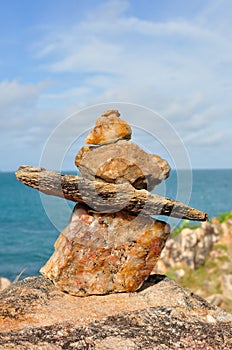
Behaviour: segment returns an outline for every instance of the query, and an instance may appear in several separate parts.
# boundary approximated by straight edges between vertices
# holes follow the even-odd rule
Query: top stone
[[[96,120],[96,123],[94,128],[85,139],[86,144],[100,145],[112,143],[122,139],[129,140],[131,137],[131,132],[132,134],[131,128],[125,121],[120,118],[120,113],[116,110],[107,110],[103,112],[101,117]]]

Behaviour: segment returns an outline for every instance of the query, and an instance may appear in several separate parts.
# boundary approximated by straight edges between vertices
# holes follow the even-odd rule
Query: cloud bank
[[[0,82],[0,117],[1,129],[4,133],[4,142],[16,136],[22,150],[26,150],[28,144],[38,148],[34,155],[37,160],[43,144],[50,133],[62,119],[81,108],[98,103],[113,102],[135,103],[156,110],[174,126],[188,149],[194,167],[229,167],[228,152],[232,145],[231,134],[232,49],[231,42],[232,32],[231,20],[229,15],[232,5],[229,0],[221,1],[213,1],[201,3],[193,15],[180,14],[171,17],[172,5],[167,8],[169,16],[158,19],[151,13],[130,12],[134,5],[133,1],[102,1],[96,8],[91,8],[82,20],[71,22],[66,30],[54,22],[46,25],[46,32],[42,29],[38,40],[29,43],[32,61],[41,77],[35,82],[23,82],[17,79],[10,81],[5,79]],[[153,4],[154,15],[159,9],[159,1]],[[6,163],[6,167],[12,167],[15,161]],[[200,156],[202,160],[198,162]]]

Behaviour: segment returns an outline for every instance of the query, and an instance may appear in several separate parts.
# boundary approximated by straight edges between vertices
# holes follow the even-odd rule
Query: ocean
[[[65,227],[69,220],[74,203],[50,196],[41,196],[39,192],[24,185],[18,181],[13,173],[7,173],[1,172],[0,177],[0,275],[8,278],[12,281],[21,274],[21,278],[39,274],[39,270],[45,263],[53,251],[53,245],[61,230]],[[207,212],[210,218],[224,212],[232,211],[232,192],[231,188],[232,178],[232,169],[224,170],[192,170],[192,183],[189,179],[189,175],[185,175],[185,171],[180,172],[172,171],[170,177],[165,182],[165,186],[162,184],[152,192],[167,196],[172,199],[187,200],[186,204],[201,210]],[[169,220],[172,227],[174,227],[180,223],[180,220],[176,219]],[[188,178],[188,183],[180,185],[179,182],[186,178]]]

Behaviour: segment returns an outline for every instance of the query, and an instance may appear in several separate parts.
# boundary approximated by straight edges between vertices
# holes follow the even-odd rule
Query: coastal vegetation
[[[214,304],[223,308],[228,312],[232,313],[232,210],[221,214],[205,223],[197,225],[193,225],[185,219],[178,228],[173,231],[173,235],[168,244],[172,244],[168,251],[164,251],[158,264],[163,270],[157,272],[164,273],[170,278],[176,280],[179,285],[192,291]],[[178,253],[184,258],[178,257]]]
[[[183,220],[179,226],[172,230],[172,237],[176,237],[179,233],[181,233],[184,228],[187,228],[194,229],[201,226],[201,224],[194,224],[188,220]],[[218,214],[217,219],[219,223],[222,223],[226,221],[231,218],[232,218],[232,210],[229,211],[224,213],[220,213]],[[212,222],[212,220],[209,220],[209,222]]]

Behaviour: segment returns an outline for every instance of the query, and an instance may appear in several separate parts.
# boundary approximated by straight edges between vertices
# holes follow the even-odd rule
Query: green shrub
[[[201,224],[193,224],[188,220],[183,220],[181,224],[179,226],[172,230],[172,236],[175,237],[185,228],[195,229],[201,226],[199,225]],[[218,219],[219,223],[221,223],[231,218],[232,218],[232,209],[231,211],[224,213],[219,213],[218,215]],[[211,220],[208,221],[211,223]]]
[[[201,224],[194,224],[188,223],[191,221],[187,220],[183,220],[181,224],[172,231],[172,236],[175,237],[185,228],[195,229],[201,226],[199,225]]]
[[[224,213],[219,213],[218,219],[220,223],[221,223],[231,218],[232,218],[232,209],[231,211]]]

